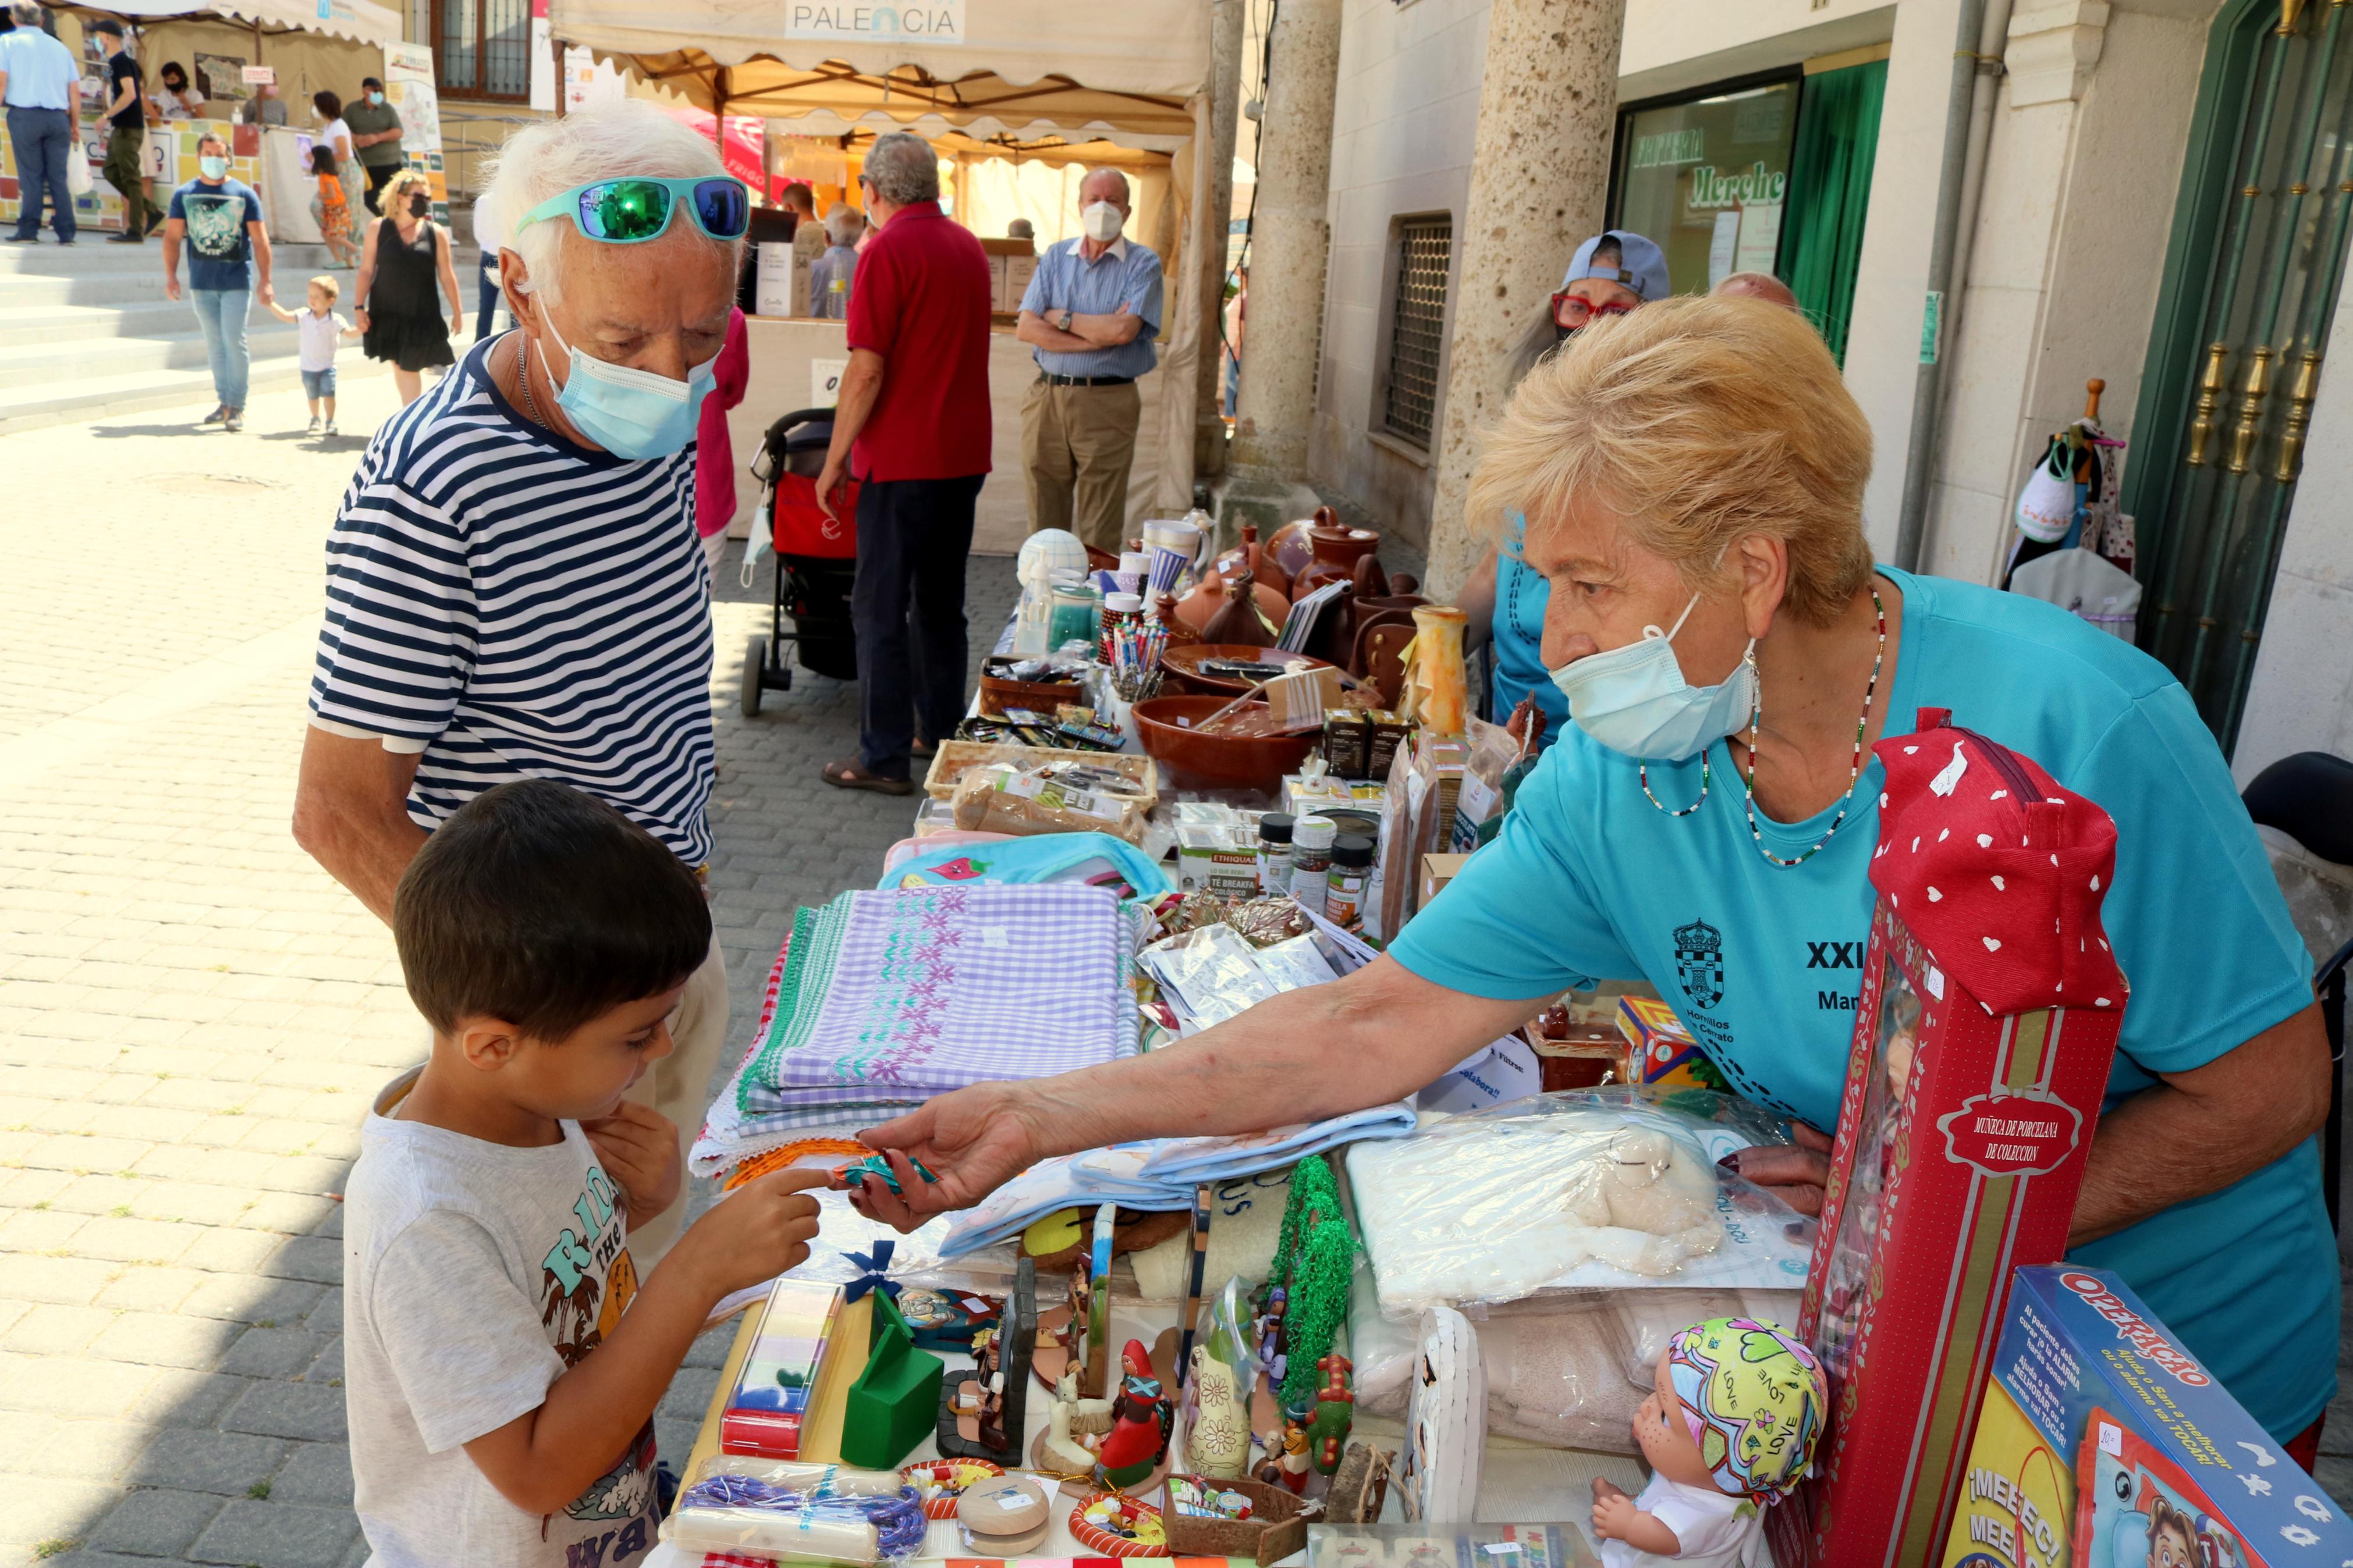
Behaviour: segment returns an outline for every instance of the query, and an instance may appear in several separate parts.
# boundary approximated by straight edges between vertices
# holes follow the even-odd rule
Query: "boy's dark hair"
[[[712,917],[696,878],[667,847],[603,802],[553,781],[528,780],[500,785],[470,801],[432,834],[406,868],[395,894],[393,930],[411,999],[436,1030],[446,1035],[465,1016],[494,1016],[540,1041],[556,1042],[612,1008],[677,987],[705,961],[712,936]]]

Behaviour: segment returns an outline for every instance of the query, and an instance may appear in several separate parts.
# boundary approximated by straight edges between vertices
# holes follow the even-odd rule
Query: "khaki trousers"
[[[1128,485],[1140,416],[1140,392],[1133,383],[1104,386],[1058,386],[1039,377],[1029,388],[1023,402],[1023,457],[1032,532],[1051,527],[1073,531],[1084,542],[1115,553],[1122,550]]]
[[[678,1126],[681,1162],[699,1133],[708,1105],[709,1086],[729,1022],[729,995],[723,952],[715,932],[706,959],[689,979],[670,1024],[673,1052],[655,1064],[625,1098],[666,1116]],[[667,1252],[683,1229],[689,1199],[684,1184],[676,1204],[644,1226],[630,1225],[628,1244],[640,1279]]]

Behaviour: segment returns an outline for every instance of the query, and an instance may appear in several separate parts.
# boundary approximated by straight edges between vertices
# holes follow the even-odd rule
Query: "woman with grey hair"
[[[448,374],[378,431],[343,500],[328,545],[329,592],[293,824],[298,840],[371,910],[388,920],[399,876],[428,833],[475,795],[521,776],[554,779],[606,801],[699,871],[712,857],[705,808],[714,783],[708,573],[693,524],[695,426],[730,321],[750,201],[707,141],[650,105],[634,100],[530,125],[507,141],[491,177],[502,286],[516,328],[471,346]],[[676,1052],[647,1068],[617,1112],[638,1153],[672,1142],[682,1159],[726,1026],[725,974],[715,944],[670,1021]],[[630,1226],[629,1246],[642,1273],[678,1234],[678,1209]]]

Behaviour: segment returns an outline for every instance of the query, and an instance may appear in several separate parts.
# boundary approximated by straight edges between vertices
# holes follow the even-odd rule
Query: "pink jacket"
[[[748,381],[748,342],[744,314],[738,309],[732,311],[724,344],[714,363],[715,387],[702,405],[699,419],[695,489],[697,533],[703,538],[721,532],[731,522],[737,505],[735,467],[726,412],[743,403]]]

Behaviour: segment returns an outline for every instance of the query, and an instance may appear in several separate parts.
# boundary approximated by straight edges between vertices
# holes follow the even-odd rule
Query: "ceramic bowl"
[[[1229,660],[1283,665],[1293,668],[1325,666],[1326,661],[1298,653],[1240,644],[1203,644],[1171,647],[1163,653],[1162,663],[1170,694],[1219,695],[1230,699],[1252,689],[1253,682],[1200,673],[1199,666],[1203,660]]]
[[[1144,752],[1157,762],[1174,785],[1180,787],[1250,790],[1270,795],[1279,791],[1283,775],[1294,772],[1317,745],[1321,734],[1314,730],[1289,736],[1234,736],[1201,733],[1193,729],[1231,700],[1231,697],[1177,695],[1157,697],[1136,704],[1133,710]]]

